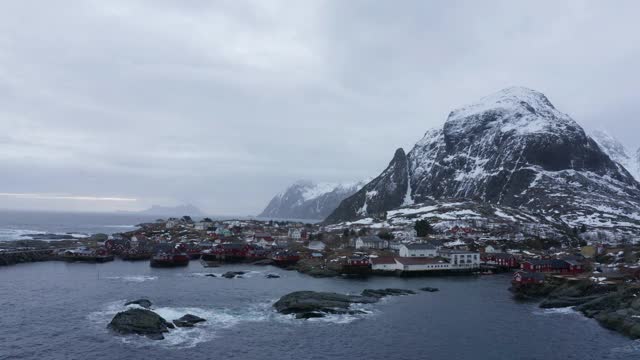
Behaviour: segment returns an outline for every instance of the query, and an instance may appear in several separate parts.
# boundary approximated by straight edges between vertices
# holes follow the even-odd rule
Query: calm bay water
[[[510,277],[502,276],[405,279],[398,278],[346,279],[316,279],[271,267],[230,266],[214,269],[203,268],[197,261],[182,269],[151,269],[146,261],[133,263],[117,261],[105,264],[70,264],[59,262],[33,263],[0,268],[0,359],[329,359],[344,358],[399,359],[627,359],[640,358],[640,344],[602,328],[595,322],[569,310],[542,311],[532,304],[514,302],[507,290]],[[364,306],[370,314],[358,316],[335,316],[327,319],[295,320],[274,312],[270,305],[281,296],[294,290],[316,290],[356,293],[366,288],[392,287],[414,289],[425,286],[439,287],[441,292],[385,299],[381,303]],[[148,296],[158,312],[169,320],[190,312],[209,320],[198,328],[176,330],[163,341],[154,341],[139,337],[120,337],[108,332],[106,326],[115,313],[124,309],[124,301]],[[245,279],[228,279],[205,277],[207,272],[220,273],[230,270],[250,270]],[[264,279],[266,273],[279,273],[281,279]]]

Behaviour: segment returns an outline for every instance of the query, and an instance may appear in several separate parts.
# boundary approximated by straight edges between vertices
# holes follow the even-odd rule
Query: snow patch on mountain
[[[627,149],[621,142],[604,130],[593,130],[589,134],[596,142],[603,151],[614,161],[621,165],[634,176],[636,180],[640,181],[640,149],[638,149],[636,153],[630,153]]]

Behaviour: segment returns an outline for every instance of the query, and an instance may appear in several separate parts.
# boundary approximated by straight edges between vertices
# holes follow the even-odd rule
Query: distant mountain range
[[[510,219],[524,218],[565,230],[585,225],[589,228],[625,234],[640,234],[640,185],[630,172],[635,172],[633,161],[627,162],[621,150],[612,142],[601,137],[596,140],[586,134],[582,127],[568,115],[557,110],[543,93],[521,87],[512,87],[488,96],[475,103],[452,111],[442,128],[431,130],[407,153],[402,149],[397,150],[388,166],[381,174],[343,201],[324,221],[328,224],[358,221],[362,223],[395,218],[406,222],[441,214],[446,208],[451,219],[463,219],[473,212],[481,219],[485,212],[504,215],[495,218]],[[455,206],[464,202],[464,207]]]
[[[141,211],[137,212],[137,214],[158,216],[169,217],[179,217],[187,215],[187,216],[204,217],[205,215],[202,211],[193,205],[189,204],[183,204],[185,205],[171,206],[165,206],[153,205],[148,209]]]
[[[323,220],[339,205],[341,201],[350,196],[360,189],[367,181],[340,184],[340,183],[316,183],[306,180],[301,180],[288,187],[286,190],[274,196],[262,213],[258,216],[262,218],[295,219]]]

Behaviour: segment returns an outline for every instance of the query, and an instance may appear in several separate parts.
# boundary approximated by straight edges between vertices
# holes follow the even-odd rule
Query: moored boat
[[[298,252],[287,250],[284,250],[273,253],[271,257],[275,265],[280,266],[288,266],[296,264],[300,260],[300,256]]]
[[[172,267],[187,266],[190,259],[188,254],[184,253],[169,253],[161,252],[156,254],[151,258],[150,265],[152,267]]]

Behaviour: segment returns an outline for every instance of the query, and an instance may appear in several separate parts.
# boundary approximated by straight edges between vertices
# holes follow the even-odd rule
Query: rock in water
[[[149,308],[152,306],[152,302],[150,300],[146,299],[137,299],[139,300],[130,301],[125,303],[125,306],[134,305],[138,305],[144,308]]]
[[[207,320],[191,314],[187,314],[178,319],[173,321],[174,325],[178,327],[192,327],[196,324],[201,322],[205,322]]]
[[[265,277],[269,279],[280,278],[280,276],[276,274],[267,274]]]
[[[230,279],[234,278],[239,277],[241,278],[245,273],[244,271],[228,271],[222,275],[222,277]]]
[[[167,333],[172,325],[159,315],[152,311],[144,309],[138,309],[136,308],[117,313],[109,324],[108,328],[122,335],[126,335],[133,334],[142,335],[154,340],[160,340],[164,339],[163,333]]]
[[[361,295],[366,297],[381,298],[388,296],[392,296],[411,295],[416,293],[412,290],[398,289],[388,288],[386,289],[376,289],[378,290],[370,289],[365,289]]]
[[[424,287],[419,290],[421,290],[427,292],[438,292],[439,290],[438,288],[430,287]]]
[[[217,277],[215,274],[207,274],[204,276],[209,277],[215,277],[213,278]]]
[[[327,292],[303,291],[299,291],[288,294],[284,296],[274,304],[275,309],[282,314],[295,314],[297,318],[304,319],[322,317],[328,314],[363,314],[364,312],[350,309],[351,304],[362,303],[374,303],[383,297],[390,296],[415,294],[412,290],[392,289],[383,289],[377,290],[367,289],[362,292],[362,295],[349,295]]]

